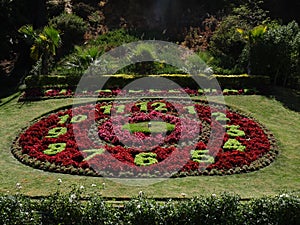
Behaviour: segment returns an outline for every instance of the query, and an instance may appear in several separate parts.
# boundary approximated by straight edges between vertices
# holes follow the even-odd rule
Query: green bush
[[[258,76],[243,74],[241,75],[213,75],[218,80],[219,84],[222,89],[256,89],[260,91],[264,91],[267,90],[270,84],[270,78],[267,76]],[[76,87],[80,80],[82,76],[71,74],[73,75],[56,75],[28,76],[25,79],[26,88],[29,89],[36,88],[40,88],[42,89],[48,87],[52,88],[56,86],[65,87]],[[157,77],[161,77],[166,78],[176,83],[180,86],[184,88],[186,87],[198,89],[198,85],[194,79],[190,75],[186,74],[162,74],[160,75],[148,75],[154,78]],[[136,75],[119,74],[115,75],[107,75],[109,78],[107,82],[103,88],[111,88],[115,87],[122,88],[126,85],[133,81],[134,79],[144,77],[143,75]],[[203,76],[196,77],[201,84],[207,84],[209,89],[210,80]],[[96,77],[89,78],[89,83],[97,83],[98,78]],[[171,86],[170,85],[169,89],[176,88]],[[159,89],[162,88],[158,86],[155,88]],[[200,88],[208,88],[204,86]]]
[[[37,215],[35,210],[36,210],[34,202],[27,198],[19,194],[17,194],[13,196],[7,196],[2,194],[1,196],[0,194],[0,218],[1,224],[8,224],[6,225],[15,224],[20,224],[33,225],[40,224],[39,221],[39,216]]]
[[[89,225],[96,224],[111,225],[115,225],[120,223],[120,214],[121,214],[117,207],[113,207],[112,205],[105,202],[101,196],[96,196],[95,194],[86,204],[84,214],[82,221],[82,224]]]
[[[209,50],[214,58],[213,64],[217,67],[224,69],[231,69],[235,67],[240,60],[240,57],[245,46],[245,42],[243,39],[236,31],[237,28],[241,28],[248,29],[249,25],[247,25],[244,21],[240,20],[239,16],[235,15],[231,15],[223,19],[211,39]]]
[[[171,65],[163,63],[157,62],[139,62],[125,67],[118,71],[117,72],[117,73],[124,74],[143,75],[158,74],[168,74],[183,73],[181,70]]]
[[[290,83],[292,77],[300,72],[298,67],[299,63],[299,49],[300,43],[299,38],[300,28],[296,22],[291,22],[286,25],[275,25],[269,26],[262,38],[258,40],[250,46],[250,53],[249,58],[251,65],[251,74],[260,74],[269,75],[273,83],[285,86]]]
[[[157,214],[157,210],[159,206],[154,200],[142,198],[138,198],[127,202],[124,205],[124,210],[123,219],[126,225],[127,224],[137,225],[146,224],[160,224],[158,223],[157,223],[159,219],[159,215]]]
[[[0,219],[3,224],[23,224],[30,225],[45,224],[54,225],[58,224],[65,225],[76,224],[80,225],[105,224],[138,224],[151,224],[155,225],[168,224],[181,224],[192,225],[196,224],[209,225],[213,224],[218,225],[263,225],[267,224],[282,225],[298,225],[300,221],[300,198],[294,194],[282,194],[272,197],[264,197],[242,202],[238,195],[225,193],[220,195],[202,196],[189,199],[179,199],[175,200],[160,199],[160,201],[145,197],[141,192],[138,197],[125,202],[121,202],[118,207],[112,203],[108,203],[102,198],[95,195],[85,199],[82,198],[83,193],[81,188],[80,190],[75,189],[69,193],[64,194],[57,192],[47,197],[37,200],[26,197],[19,194],[12,196],[0,195]]]
[[[280,225],[284,225],[288,224],[291,225],[295,225],[299,224],[300,220],[300,199],[292,195],[283,194],[273,197],[264,197],[256,199],[252,199],[249,203],[245,205],[244,210],[245,214],[244,215],[246,223],[244,224],[255,225],[273,224]]]
[[[37,205],[38,210],[41,215],[41,219],[43,224],[82,224],[81,221],[84,215],[85,207],[80,200],[81,198],[81,192],[75,189],[67,194],[63,194],[56,192],[47,198],[43,198]]]
[[[261,8],[262,1],[258,0],[253,1],[249,1],[232,9],[231,13],[222,19],[220,24],[214,33],[211,39],[209,50],[214,58],[213,65],[214,72],[217,74],[237,74],[247,72],[248,55],[248,51],[245,40],[237,31],[236,29],[249,30],[258,25],[264,23],[269,20],[267,16],[267,12]]]
[[[89,45],[97,46],[101,47],[104,51],[108,51],[121,45],[127,43],[138,41],[138,38],[129,34],[125,29],[118,29],[109,32],[105,34],[101,35],[94,40],[89,41]]]
[[[128,34],[124,29],[118,29],[120,30],[115,30],[99,36],[94,40],[90,40],[87,44],[80,46],[76,46],[73,52],[65,57],[58,63],[56,67],[52,72],[52,74],[59,74],[71,76],[77,75],[78,76],[82,75],[91,63],[94,60],[105,52],[117,47],[123,44],[135,41],[138,39]]]
[[[63,46],[63,52],[64,54],[70,51],[74,45],[82,43],[84,39],[84,35],[88,28],[87,24],[83,19],[78,16],[74,14],[71,14],[63,13],[58,16],[53,18],[49,21],[49,24],[55,28],[61,31],[62,35],[61,35]]]

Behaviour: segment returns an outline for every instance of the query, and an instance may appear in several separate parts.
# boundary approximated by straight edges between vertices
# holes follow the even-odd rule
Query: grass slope
[[[300,113],[285,108],[279,101],[262,96],[226,96],[225,99],[228,104],[249,113],[256,118],[272,131],[279,141],[280,149],[280,154],[275,162],[262,170],[246,174],[240,174],[228,176],[214,176],[190,177],[174,179],[168,179],[164,181],[147,186],[130,186],[114,182],[103,178],[78,176],[46,172],[34,169],[18,162],[12,155],[10,151],[10,146],[20,129],[29,125],[32,120],[50,111],[66,105],[72,104],[72,99],[64,99],[50,100],[27,103],[21,103],[17,102],[17,94],[1,100],[0,109],[0,163],[1,167],[0,174],[0,192],[14,193],[17,192],[16,183],[21,183],[23,194],[35,196],[46,195],[57,190],[58,186],[58,178],[62,179],[63,183],[58,187],[63,191],[69,191],[74,185],[78,186],[83,185],[87,194],[90,193],[100,193],[104,196],[123,197],[129,197],[136,196],[140,190],[144,191],[148,196],[155,197],[180,197],[183,192],[188,197],[204,194],[218,193],[224,191],[237,193],[244,197],[250,197],[266,195],[272,195],[284,190],[300,192],[300,122]],[[105,182],[105,189],[102,187]],[[96,187],[91,186],[96,183]]]

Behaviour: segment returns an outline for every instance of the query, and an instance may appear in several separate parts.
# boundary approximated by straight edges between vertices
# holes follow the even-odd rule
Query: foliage
[[[264,32],[262,36],[250,45],[250,51],[249,58],[251,65],[251,74],[264,74],[270,76],[274,84],[280,84],[284,86],[291,82],[293,77],[298,76],[299,72],[298,62],[299,48],[299,40],[297,39],[300,32],[299,25],[295,22],[291,22],[286,25],[279,25],[273,24],[269,26],[266,32]]]
[[[255,199],[253,199],[246,205],[245,209],[247,209],[245,215],[245,219],[249,222],[246,224],[256,224],[260,225],[265,224],[275,224],[282,225],[289,224],[294,225],[299,224],[300,220],[299,212],[300,208],[300,202],[299,198],[288,194],[283,193],[272,198],[268,197],[264,197]]]
[[[93,61],[103,53],[103,51],[96,46],[92,46],[88,48],[84,46],[75,46],[74,49],[74,53],[69,56],[63,60],[63,65],[62,67],[58,67],[55,72],[60,74],[64,74],[65,72],[69,73],[73,73],[73,75],[79,74],[79,75],[83,73]]]
[[[184,73],[183,71],[179,69],[174,66],[165,63],[155,62],[137,62],[139,63],[132,64],[127,66],[116,72],[117,73],[123,74],[142,75],[162,74],[177,74]]]
[[[231,69],[235,67],[239,62],[241,60],[240,57],[245,46],[244,40],[242,38],[236,31],[236,29],[241,27],[247,29],[248,25],[244,21],[240,20],[238,16],[231,15],[223,19],[211,39],[209,50],[214,58],[213,64],[217,67],[220,67],[224,69]]]
[[[181,159],[182,166],[176,170],[174,176],[184,175],[208,175],[225,174],[232,174],[234,169],[240,173],[240,168],[251,164],[254,169],[259,169],[270,164],[274,159],[278,151],[273,137],[267,130],[263,130],[258,123],[243,115],[228,110],[226,114],[217,113],[216,108],[208,107],[203,104],[187,105],[177,102],[176,107],[176,114],[170,102],[154,100],[152,101],[141,101],[132,106],[125,101],[113,106],[111,102],[99,102],[96,106],[88,105],[81,107],[73,108],[73,113],[79,110],[80,114],[72,117],[70,109],[57,112],[45,117],[32,125],[22,133],[12,149],[13,154],[22,162],[40,169],[74,174],[91,175],[82,171],[89,168],[103,171],[107,168],[113,168],[114,173],[118,175],[126,171],[131,172],[136,176],[150,175],[172,170],[174,164],[172,160],[176,158],[177,163]],[[191,143],[190,139],[199,135],[197,129],[200,124],[190,118],[190,114],[196,114],[204,121],[223,121],[226,116],[230,125],[226,127],[227,133],[223,140],[224,146],[210,146],[210,150],[206,150],[207,139],[210,129],[217,129],[207,124],[201,126],[203,130],[199,139],[204,141],[198,142],[196,147]],[[92,108],[96,108],[94,115],[98,123],[96,133],[88,132],[81,132],[80,139],[75,140],[73,130],[87,126],[93,118],[89,115]],[[149,166],[155,163],[159,165],[147,168],[147,174],[137,166]],[[119,114],[115,119],[109,118],[112,110]],[[155,143],[157,139],[163,140],[159,146]],[[130,116],[129,122],[121,115]],[[110,153],[116,159],[120,160],[120,162],[112,160]],[[207,173],[202,173],[199,168],[206,169]],[[212,122],[216,126],[222,126],[218,122]],[[212,119],[209,115],[210,111],[214,112]],[[113,123],[118,124],[112,132]],[[246,166],[243,172],[250,172]],[[216,132],[223,133],[219,127]],[[79,150],[84,145],[84,151]],[[152,120],[159,117],[158,121]],[[215,161],[212,156],[217,156]],[[163,170],[158,166],[163,165]],[[165,125],[170,123],[169,128]],[[181,115],[180,120],[177,115]],[[95,176],[100,175],[95,172]]]
[[[232,9],[232,14],[240,17],[238,18],[243,20],[252,27],[254,27],[264,22],[269,20],[268,16],[269,12],[264,9],[263,8],[263,3],[265,3],[261,0],[254,0],[250,1],[246,1],[240,5],[237,6]]]
[[[157,201],[153,199],[144,197],[144,193],[140,192],[139,196],[132,199],[121,204],[120,208],[110,203],[105,202],[101,196],[93,195],[86,202],[82,201],[83,187],[79,190],[74,188],[70,193],[63,194],[58,191],[50,196],[37,200],[33,200],[20,194],[12,196],[0,195],[0,218],[3,224],[25,224],[29,225],[44,224],[83,224],[138,224],[152,224],[156,225],[165,224],[200,224],[253,225],[273,224],[282,225],[288,224],[293,225],[299,224],[300,218],[299,212],[300,208],[300,200],[297,195],[284,193],[271,197],[256,198],[246,202],[241,202],[240,196],[233,194],[225,193],[218,195],[204,196],[194,197],[190,199],[172,200]]]
[[[105,51],[108,51],[123,44],[133,42],[138,40],[139,39],[134,36],[130,35],[125,29],[115,29],[117,30],[113,30],[105,34],[101,35],[98,36],[95,40],[91,40],[89,43],[89,45],[94,46],[98,46]]]
[[[120,224],[120,214],[121,214],[117,207],[113,207],[113,205],[109,204],[100,196],[96,194],[90,198],[85,207],[84,214],[85,215],[82,220],[82,224],[96,224],[111,225]]]
[[[214,163],[214,158],[209,155],[209,150],[192,150],[191,153],[191,157],[194,162],[204,163],[206,162],[212,164],[210,163]]]
[[[213,75],[218,81],[222,89],[257,89],[258,91],[267,92],[268,90],[267,88],[270,84],[270,78],[267,76],[258,76],[252,75],[243,74],[239,75]],[[25,83],[28,91],[30,92],[34,89],[38,88],[44,90],[48,86],[49,87],[55,87],[59,86],[70,87],[72,88],[76,86],[80,80],[80,76],[76,76],[75,67],[72,74],[62,75],[46,75],[35,77],[37,76],[27,76],[25,79]],[[172,80],[182,87],[187,87],[193,89],[197,89],[200,87],[192,81],[194,81],[190,75],[184,74],[163,74],[159,76]],[[136,78],[142,76],[136,76],[125,74],[119,74],[115,75],[109,75],[109,82],[107,87],[121,88],[133,81]],[[197,77],[204,83],[210,84],[208,79],[204,77]],[[63,72],[68,73],[67,65],[65,65],[60,74]],[[90,83],[96,82],[97,78],[90,78],[89,81]]]
[[[45,224],[82,224],[81,219],[84,215],[84,205],[80,202],[82,190],[74,188],[72,191],[66,194],[63,194],[58,191],[51,195],[47,198],[44,198],[38,203],[36,208],[42,216],[42,223]]]
[[[159,121],[151,121],[151,127],[149,126],[149,122],[130,123],[123,125],[122,129],[126,129],[133,133],[136,132],[141,132],[149,134],[150,133],[159,133],[164,131],[165,130],[170,133],[170,132],[174,130],[175,126],[174,124],[167,123]]]
[[[60,31],[62,34],[61,36],[63,44],[62,54],[68,53],[71,50],[73,45],[80,44],[82,43],[84,39],[84,35],[88,28],[87,24],[83,19],[78,16],[74,14],[63,13],[58,16],[53,18],[49,21],[49,24]]]
[[[251,1],[233,9],[231,14],[224,18],[220,25],[217,29],[212,38],[210,45],[210,50],[214,59],[211,63],[215,73],[221,73],[225,74],[230,73],[243,72],[247,71],[248,74],[255,75],[266,75],[270,76],[271,82],[277,85],[288,86],[296,88],[299,86],[299,35],[299,25],[295,22],[291,22],[286,25],[281,25],[274,21],[271,21],[267,16],[268,12],[262,9],[260,1]]]
[[[90,40],[87,44],[80,46],[75,46],[73,52],[65,57],[58,63],[56,67],[52,72],[54,74],[61,74],[71,76],[81,75],[96,58],[100,56],[105,52],[110,50],[123,44],[131,42],[138,40],[133,36],[129,35],[125,30],[121,29],[119,30],[115,30],[99,36],[94,40]]]
[[[209,49],[215,59],[214,58],[213,65],[214,69],[216,73],[229,74],[242,73],[246,71],[247,64],[248,62],[246,44],[243,37],[236,30],[251,30],[252,28],[261,24],[268,20],[267,12],[262,9],[260,1],[249,1],[246,3],[238,6],[234,8],[230,14],[224,17],[220,24],[212,36]]]
[[[237,31],[241,34],[243,35],[244,39],[248,41],[250,45],[256,44],[258,41],[263,39],[263,37],[267,30],[267,26],[263,25],[259,25],[250,30],[246,33],[243,29],[238,28]]]
[[[59,31],[51,26],[46,26],[40,31],[38,31],[34,30],[32,25],[23,25],[19,30],[20,33],[23,34],[25,39],[29,41],[32,45],[30,49],[30,55],[35,61],[39,63],[39,60],[41,60],[41,73],[43,74],[47,74],[49,69],[51,57],[55,56],[57,48],[61,46],[61,40]]]
[[[156,159],[157,155],[156,153],[150,152],[143,152],[138,154],[137,154],[134,160],[135,165],[140,166],[149,166],[153,164],[158,163],[158,160]]]
[[[213,34],[217,27],[219,22],[215,17],[211,16],[211,17],[205,19],[199,27],[190,27],[190,29],[185,33],[187,33],[184,39],[184,42],[181,43],[182,46],[187,47],[192,50],[196,52],[200,51],[204,51],[208,48],[209,42]]]
[[[83,2],[78,2],[73,5],[73,7],[72,11],[77,15],[86,20],[91,14],[97,10],[95,7],[91,6],[91,4],[87,4]]]
[[[2,224],[16,224],[37,225],[38,223],[39,217],[34,210],[36,209],[35,206],[34,202],[32,201],[28,198],[20,194],[17,194],[13,196],[8,196],[1,194],[0,197],[0,220]],[[21,188],[17,183],[17,188]]]
[[[238,140],[234,139],[228,139],[228,140],[224,145],[223,147],[225,151],[230,151],[234,150],[243,151],[246,149],[246,146],[243,146]]]

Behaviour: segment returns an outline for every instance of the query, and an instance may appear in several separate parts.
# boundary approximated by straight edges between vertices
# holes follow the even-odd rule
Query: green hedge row
[[[243,74],[244,75],[213,75],[218,81],[222,89],[238,89],[243,88],[263,90],[267,88],[270,84],[270,79],[266,76],[255,76]],[[80,77],[76,76],[45,75],[40,76],[28,76],[25,80],[26,88],[29,89],[40,87],[48,87],[61,86],[76,87],[80,80]],[[169,79],[173,81],[182,87],[198,88],[198,86],[194,79],[190,75],[178,74],[163,74],[159,75],[149,75],[152,77],[161,77]],[[110,78],[105,86],[106,88],[117,87],[121,88],[128,84],[137,78],[141,78],[143,76],[137,76],[131,75],[121,74],[119,75],[106,75]],[[205,87],[211,85],[210,79],[203,76],[197,76],[197,82]],[[95,77],[91,77],[88,81],[93,84],[99,78]]]
[[[190,225],[197,224],[209,225],[213,224],[240,225],[296,225],[300,224],[300,198],[295,195],[282,194],[274,197],[266,197],[258,198],[247,201],[241,201],[240,196],[225,193],[217,196],[213,195],[206,197],[196,197],[191,199],[156,201],[152,199],[146,198],[142,194],[138,197],[118,205],[104,201],[102,197],[96,196],[91,197],[83,201],[82,194],[78,189],[67,194],[56,193],[46,198],[35,200],[19,195],[10,196],[0,195],[0,218],[1,224],[25,224],[29,225],[44,224],[50,225],[91,224],[134,224],[138,225],[145,224],[159,225],[172,224],[186,224]]]

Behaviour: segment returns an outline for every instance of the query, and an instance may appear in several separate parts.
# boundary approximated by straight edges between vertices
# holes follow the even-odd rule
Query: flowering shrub
[[[111,224],[115,225],[130,224],[151,224],[155,225],[164,224],[185,224],[189,225],[204,224],[204,225],[221,224],[251,225],[256,224],[298,225],[300,220],[300,197],[294,194],[282,194],[271,197],[262,197],[242,202],[240,196],[226,193],[208,196],[200,196],[189,199],[160,200],[151,199],[141,196],[122,202],[117,207],[115,201],[111,203],[106,202],[104,198],[98,195],[94,195],[83,201],[81,190],[74,190],[69,193],[64,194],[57,192],[47,197],[36,200],[20,195],[9,196],[0,194],[0,221],[4,224],[25,224],[29,225],[48,224],[58,224],[65,225],[76,224],[80,225],[91,224]]]
[[[199,102],[194,105],[188,104],[184,101],[176,101],[172,103],[162,100],[148,100],[139,101],[133,104],[126,101],[120,102],[101,102],[94,105],[90,104],[78,106],[72,109],[62,110],[44,117],[22,132],[15,142],[12,149],[13,154],[22,162],[43,170],[74,174],[116,177],[144,177],[196,175],[216,175],[229,174],[253,171],[268,165],[273,161],[277,153],[275,138],[266,129],[253,119],[227,108],[225,113],[218,112],[219,105],[211,106],[204,102]],[[221,146],[209,143],[211,136],[221,140]],[[220,122],[225,122],[225,134],[221,132],[223,126]],[[194,120],[192,115],[197,116],[199,121]]]

